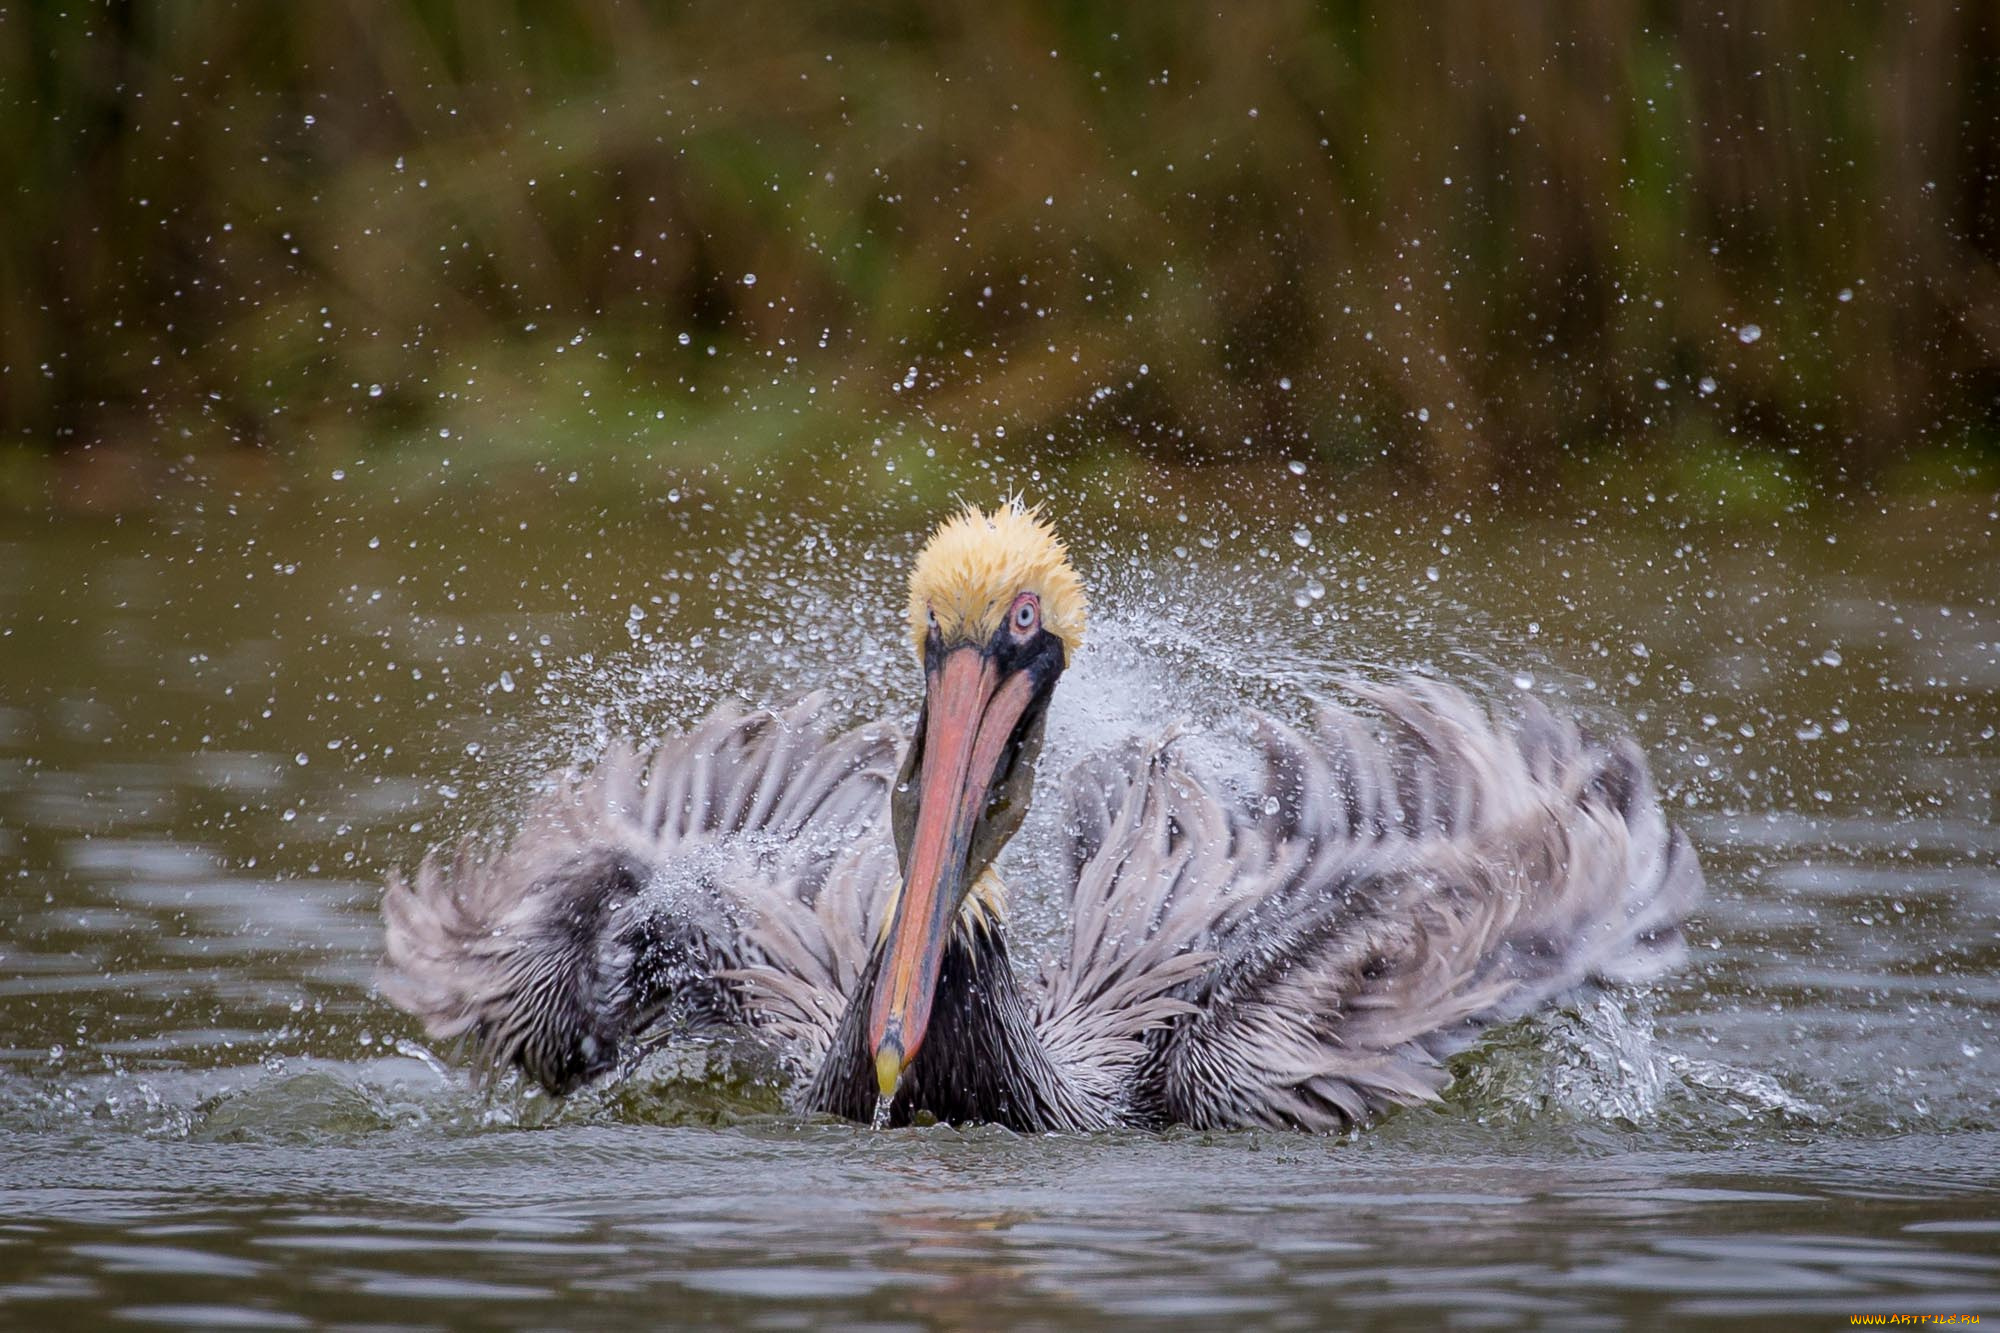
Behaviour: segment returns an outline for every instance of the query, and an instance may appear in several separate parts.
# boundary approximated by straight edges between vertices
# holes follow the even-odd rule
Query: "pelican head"
[[[891,1097],[923,1040],[950,934],[968,891],[1025,817],[1049,698],[1070,656],[1081,644],[1087,610],[1080,581],[1052,527],[1031,509],[1009,502],[989,512],[970,507],[939,525],[915,561],[910,580],[910,632],[926,678],[924,701],[891,804],[902,882],[887,932],[884,960],[869,1013],[868,1039],[882,1095]]]

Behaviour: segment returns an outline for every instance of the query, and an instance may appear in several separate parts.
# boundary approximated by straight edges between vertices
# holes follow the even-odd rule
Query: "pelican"
[[[1180,1125],[1340,1131],[1439,1096],[1450,1081],[1445,1061],[1484,1031],[1585,987],[1639,984],[1675,965],[1703,879],[1687,838],[1668,825],[1637,747],[1591,733],[1531,700],[1497,711],[1428,679],[1358,684],[1304,727],[1254,720],[1255,781],[1230,785],[1202,772],[1173,733],[1082,761],[1057,784],[1065,852],[1053,893],[1068,904],[1068,938],[1031,977],[1009,958],[1000,854],[1027,814],[1050,696],[1086,637],[1086,594],[1063,543],[1039,512],[1009,503],[949,516],[922,547],[909,576],[909,628],[925,694],[908,736],[881,722],[841,730],[824,695],[775,711],[726,708],[648,752],[616,744],[592,767],[560,776],[505,845],[433,850],[412,876],[388,881],[383,991],[437,1039],[466,1038],[482,1072],[518,1068],[553,1094],[566,1093],[673,1037],[750,1032],[782,1053],[799,1109],[880,1124],[991,1122],[1029,1132]]]

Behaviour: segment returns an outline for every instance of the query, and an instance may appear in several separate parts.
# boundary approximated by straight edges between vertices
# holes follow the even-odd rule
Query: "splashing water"
[[[1769,1076],[1662,1048],[1649,994],[1599,989],[1491,1034],[1460,1062],[1459,1077],[1448,1095],[1453,1103],[1488,1121],[1559,1119],[1601,1125],[1649,1126],[1670,1124],[1700,1133],[1743,1119],[1767,1117],[1777,1122],[1808,1125],[1822,1123],[1826,1109],[1789,1091]]]
[[[645,1060],[629,1077],[554,1101],[513,1081],[482,1091],[373,994],[381,874],[469,831],[507,829],[547,768],[688,722],[720,698],[771,704],[826,685],[854,718],[911,719],[919,686],[899,606],[918,505],[821,522],[562,488],[523,536],[513,501],[461,498],[420,515],[360,510],[349,488],[310,513],[193,515],[177,560],[160,559],[158,530],[26,528],[1,533],[0,626],[0,856],[13,886],[0,1010],[0,1171],[19,1230],[0,1323],[89,1324],[148,1309],[205,1327],[230,1314],[371,1322],[545,1323],[566,1301],[647,1318],[666,1295],[705,1322],[867,1322],[908,1301],[939,1322],[1150,1320],[1340,1323],[1401,1293],[1449,1317],[1656,1318],[1662,1306],[1700,1314],[1702,1286],[1884,1304],[1918,1286],[1991,1300],[2000,1136],[1988,1077],[2000,1022],[1993,591],[2000,579],[1990,502],[1971,515],[1800,513],[1754,537],[1647,507],[1592,509],[1588,524],[1341,497],[1258,518],[1164,495],[1153,517],[1098,528],[1081,498],[1064,513],[1093,588],[1092,634],[1055,700],[1041,772],[1177,722],[1205,765],[1237,744],[1250,707],[1297,720],[1348,671],[1378,677],[1411,665],[1625,718],[1702,857],[1711,889],[1685,967],[1638,1009],[1573,1008],[1497,1032],[1463,1060],[1451,1099],[1340,1139],[1266,1133],[1031,1137],[938,1127],[886,1134],[798,1117],[762,1056]],[[1017,968],[1063,940],[1061,803],[1039,802],[1002,868],[1016,886]]]
[[[889,1129],[894,1096],[878,1094],[871,1125],[873,1130],[881,1131]]]

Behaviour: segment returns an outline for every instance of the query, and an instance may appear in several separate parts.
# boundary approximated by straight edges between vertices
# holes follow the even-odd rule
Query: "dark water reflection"
[[[526,1327],[585,1320],[590,1312],[791,1324],[803,1317],[979,1324],[1002,1315],[1091,1323],[1105,1317],[1317,1323],[1334,1311],[1448,1313],[1477,1322],[1663,1308],[1685,1313],[1988,1308],[1999,1273],[1992,1202],[1993,1133],[1910,1135],[1890,1143],[1693,1153],[1629,1147],[1595,1160],[1483,1150],[1467,1135],[1381,1148],[1236,1136],[1216,1142],[1099,1140],[1080,1143],[922,1130],[885,1146],[847,1129],[720,1130],[610,1125],[454,1140],[397,1134],[345,1145],[161,1144],[124,1138],[6,1158],[10,1176],[36,1179],[14,1197],[0,1290],[16,1313],[150,1310],[205,1326],[218,1306],[385,1324],[468,1319]]]
[[[753,498],[624,475],[531,475],[485,486],[324,484],[315,495],[242,502],[208,493],[122,524],[9,520],[0,551],[0,861],[9,907],[0,966],[0,1322],[36,1326],[121,1319],[205,1328],[712,1321],[782,1325],[1163,1322],[1301,1325],[1407,1316],[1480,1324],[1911,1311],[2000,1314],[2000,816],[1999,543],[1990,499],[1703,523],[1658,505],[1574,502],[1539,520],[1327,495],[1314,479],[1225,478],[1188,491],[1132,484],[1070,515],[1099,597],[1093,641],[1052,717],[1052,764],[1166,715],[1224,724],[1246,703],[1292,711],[1347,670],[1419,665],[1629,718],[1702,851],[1712,887],[1689,970],[1643,1004],[1579,1008],[1503,1035],[1468,1065],[1452,1103],[1344,1141],[1253,1135],[1023,1139],[988,1129],[880,1134],[791,1119],[742,1053],[690,1052],[559,1108],[511,1089],[485,1100],[433,1066],[411,1026],[371,996],[377,877],[435,840],[501,821],[534,775],[619,730],[669,725],[730,691],[761,700],[826,683],[862,713],[908,708],[893,589],[926,504],[881,499],[808,521],[766,518]]]

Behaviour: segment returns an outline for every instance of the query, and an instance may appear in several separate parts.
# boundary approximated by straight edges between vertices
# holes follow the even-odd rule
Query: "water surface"
[[[280,495],[206,486],[124,520],[0,519],[0,860],[8,901],[0,971],[0,1323],[280,1327],[732,1322],[776,1325],[1130,1321],[1312,1326],[1367,1317],[1494,1323],[1929,1311],[2000,1315],[2000,829],[1993,788],[2000,767],[1999,522],[1984,496],[1713,520],[1686,504],[1569,496],[1545,517],[1345,494],[1314,473],[1051,486],[1096,597],[1091,641],[1057,696],[1043,776],[1097,746],[1177,718],[1195,739],[1225,738],[1249,705],[1295,716],[1348,673],[1424,668],[1628,723],[1701,851],[1710,886],[1686,970],[1648,995],[1584,1003],[1502,1033],[1468,1061],[1451,1101],[1343,1139],[1256,1133],[1026,1138],[988,1129],[875,1132],[791,1116],[752,1051],[687,1051],[559,1107],[514,1087],[479,1095],[372,992],[378,879],[436,842],[505,823],[540,774],[621,732],[677,725],[726,693],[765,702],[824,685],[859,717],[914,709],[896,588],[932,503],[890,491],[772,496],[609,460],[592,472],[379,480],[362,464]],[[1029,902],[1020,929],[1044,939],[1059,923]],[[1029,884],[1040,861],[1032,828],[1014,857]]]

